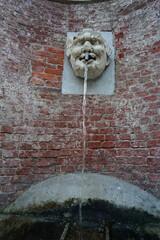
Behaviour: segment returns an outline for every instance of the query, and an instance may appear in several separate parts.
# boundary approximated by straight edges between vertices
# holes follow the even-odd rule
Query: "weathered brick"
[[[60,70],[53,69],[45,68],[45,73],[58,75],[62,75],[62,71]]]
[[[56,75],[52,75],[44,73],[35,72],[31,74],[33,75],[31,76],[36,77],[41,79],[52,80],[58,80],[58,77]]]
[[[63,59],[53,58],[47,58],[47,62],[51,64],[63,64]]]
[[[16,144],[11,142],[3,142],[2,144],[2,148],[10,150],[12,150],[16,149]]]
[[[9,134],[13,133],[13,127],[9,125],[3,125],[1,129],[2,134],[3,133],[7,133]]]
[[[102,143],[98,141],[99,142],[95,141],[90,142],[88,144],[88,148],[94,149],[98,149],[101,148]]]
[[[149,174],[147,175],[150,181],[153,182],[159,182],[160,178],[160,174]]]
[[[99,135],[101,134],[97,135],[96,134],[91,136],[90,135],[90,139],[89,137],[90,141],[103,141],[105,137],[104,135]]]
[[[34,53],[32,54],[40,56],[45,57],[58,58],[58,54],[53,53],[49,52],[42,51],[38,50],[36,50],[32,52]]]
[[[112,141],[106,141],[102,143],[102,148],[114,148],[115,147],[115,143]]]
[[[32,78],[32,82],[37,85],[45,85],[45,83],[42,79]]]
[[[147,142],[147,146],[150,147],[160,147],[160,139],[156,140],[150,140]]]
[[[119,141],[121,142],[116,142],[114,143],[116,148],[130,148],[131,146],[131,142],[127,141]]]
[[[44,70],[44,68],[43,67],[33,66],[32,67],[32,71],[37,72],[43,72]]]
[[[60,88],[61,86],[61,82],[49,81],[48,79],[45,83],[46,85],[51,86],[56,88]]]
[[[60,53],[64,53],[64,49],[57,48],[53,47],[44,47],[44,50],[50,52]]]

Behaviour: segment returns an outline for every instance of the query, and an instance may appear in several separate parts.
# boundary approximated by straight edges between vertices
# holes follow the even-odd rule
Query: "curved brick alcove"
[[[61,94],[61,84],[67,32],[75,32],[80,31],[84,28],[90,28],[104,32],[112,31],[115,50],[116,77],[114,94],[110,96],[103,96],[99,95],[87,96],[86,123],[87,130],[86,155],[86,172],[103,174],[125,180],[158,197],[159,197],[159,116],[159,90],[158,86],[159,72],[159,50],[158,23],[158,8],[159,2],[155,0],[148,0],[143,3],[136,1],[106,1],[90,4],[67,4],[51,1],[14,0],[8,1],[0,0],[2,37],[0,42],[1,50],[1,86],[0,97],[2,101],[1,128],[1,141],[0,182],[1,186],[0,209],[4,209],[34,183],[47,179],[57,174],[82,171],[82,95],[65,95]]]

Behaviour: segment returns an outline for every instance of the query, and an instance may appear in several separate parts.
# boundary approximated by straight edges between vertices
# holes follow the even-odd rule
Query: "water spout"
[[[89,52],[86,52],[85,55],[85,61],[88,61],[89,59]]]

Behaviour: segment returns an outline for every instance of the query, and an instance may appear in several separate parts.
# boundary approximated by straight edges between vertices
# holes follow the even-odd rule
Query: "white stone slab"
[[[143,190],[125,181],[112,177],[98,174],[94,173],[85,173],[83,176],[83,187],[82,184],[82,174],[71,174],[59,175],[43,181],[37,184],[33,185],[26,191],[13,203],[5,209],[4,213],[10,213],[14,212],[25,211],[30,207],[39,206],[49,202],[53,202],[62,203],[70,199],[82,199],[83,202],[89,199],[94,199],[105,200],[119,207],[132,208],[147,212],[155,216],[160,217],[160,201],[150,194]]]

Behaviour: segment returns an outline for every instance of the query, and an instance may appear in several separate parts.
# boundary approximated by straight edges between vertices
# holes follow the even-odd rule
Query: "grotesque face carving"
[[[70,59],[70,62],[76,76],[83,78],[84,74],[85,64],[89,65],[88,66],[88,79],[94,79],[98,78],[109,64],[110,60],[109,61],[109,57],[111,54],[111,50],[101,35],[100,32],[94,31],[90,29],[84,29],[82,32],[75,34],[72,38],[68,39],[67,44],[67,55]],[[85,60],[86,57],[86,52],[88,56]]]

